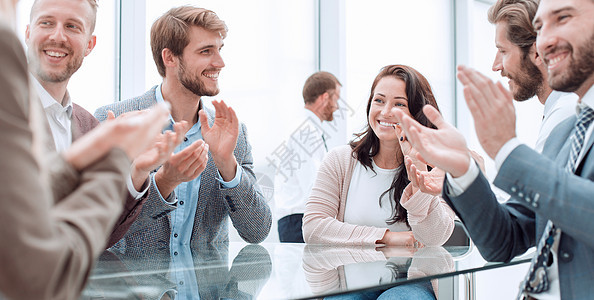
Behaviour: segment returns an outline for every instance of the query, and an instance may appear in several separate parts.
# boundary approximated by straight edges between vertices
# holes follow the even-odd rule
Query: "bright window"
[[[346,1],[346,68],[348,92],[345,97],[350,106],[355,110],[352,120],[348,122],[347,133],[359,132],[366,123],[366,105],[373,80],[383,66],[394,64],[404,64],[415,68],[429,80],[440,108],[447,120],[452,120],[454,87],[454,55],[453,46],[454,40],[452,27],[453,17],[450,1],[419,0],[415,1],[395,1],[389,0],[361,1]]]
[[[112,103],[117,100],[116,93],[116,67],[118,63],[116,59],[116,1],[100,1],[99,7],[97,13],[96,28],[94,33],[97,37],[97,42],[96,46],[90,54],[85,58],[82,66],[72,77],[68,85],[68,89],[73,101],[93,113],[98,107]],[[22,0],[18,2],[17,13],[17,31],[24,44],[25,32],[26,27],[29,22],[29,15],[33,0]]]

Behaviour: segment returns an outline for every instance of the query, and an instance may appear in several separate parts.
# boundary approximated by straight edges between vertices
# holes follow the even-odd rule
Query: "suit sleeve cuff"
[[[514,137],[504,144],[503,146],[496,155],[495,159],[495,163],[496,169],[498,172],[504,162],[512,151],[521,144],[520,140],[516,137]]]
[[[220,183],[222,187],[227,189],[230,188],[234,188],[238,186],[241,180],[242,171],[242,167],[238,164],[236,169],[236,173],[234,178],[230,181],[229,182],[225,182],[220,174],[217,169],[217,179]]]
[[[164,198],[159,190],[155,180],[155,173],[152,173],[149,177],[151,181],[151,184],[154,185],[155,190],[158,192],[158,197],[165,203],[169,205],[175,205],[177,202],[177,197],[175,196],[175,192],[173,192],[169,195],[167,199]]]
[[[144,181],[146,182],[141,186],[145,188],[141,191],[137,191],[134,186],[132,181],[131,176],[127,176],[127,180],[126,181],[129,194],[135,199],[138,200],[142,198],[147,192],[149,187],[149,182],[150,178]]]
[[[480,170],[474,160],[470,158],[469,163],[470,164],[466,173],[459,177],[455,178],[449,173],[446,173],[446,182],[450,188],[450,195],[455,197],[460,195],[465,192],[468,188],[475,180],[479,176]]]

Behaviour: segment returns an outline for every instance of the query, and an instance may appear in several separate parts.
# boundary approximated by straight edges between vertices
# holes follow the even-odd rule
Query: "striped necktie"
[[[540,293],[549,290],[549,283],[547,269],[552,262],[551,257],[552,253],[551,250],[556,238],[560,237],[561,230],[554,225],[550,219],[547,223],[542,236],[539,242],[536,253],[532,260],[530,269],[521,287],[523,287],[521,296],[523,292],[536,293]],[[594,110],[587,106],[583,106],[578,117],[573,133],[570,139],[571,146],[569,158],[566,165],[565,170],[570,173],[575,173],[577,166],[577,161],[583,146],[586,132],[588,128],[594,119]]]

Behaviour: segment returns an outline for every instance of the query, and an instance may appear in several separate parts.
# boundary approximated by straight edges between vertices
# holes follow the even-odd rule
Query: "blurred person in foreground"
[[[3,184],[2,210],[0,210],[0,237],[4,243],[0,250],[0,298],[17,299],[76,299],[84,286],[95,259],[103,251],[106,241],[117,218],[122,210],[126,191],[125,179],[129,172],[130,160],[142,152],[153,142],[165,123],[168,109],[163,105],[149,111],[131,114],[99,126],[60,154],[46,148],[49,129],[44,121],[43,112],[38,100],[30,87],[25,53],[19,40],[14,33],[15,0],[0,0],[0,66],[0,88],[3,92],[0,99],[0,162],[2,169],[0,180]]]

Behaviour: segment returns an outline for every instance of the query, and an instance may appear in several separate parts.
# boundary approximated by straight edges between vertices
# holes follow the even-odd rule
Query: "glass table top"
[[[227,244],[207,244],[191,249],[187,247],[170,254],[168,249],[128,249],[124,252],[105,251],[95,265],[81,299],[297,299],[317,298],[348,292],[376,289],[384,289],[401,284],[424,280],[433,280],[434,287],[437,278],[503,267],[528,262],[529,258],[519,258],[507,263],[486,263],[475,248],[466,246],[410,248],[402,247],[350,247],[279,243],[266,243],[258,245],[232,242]]]

